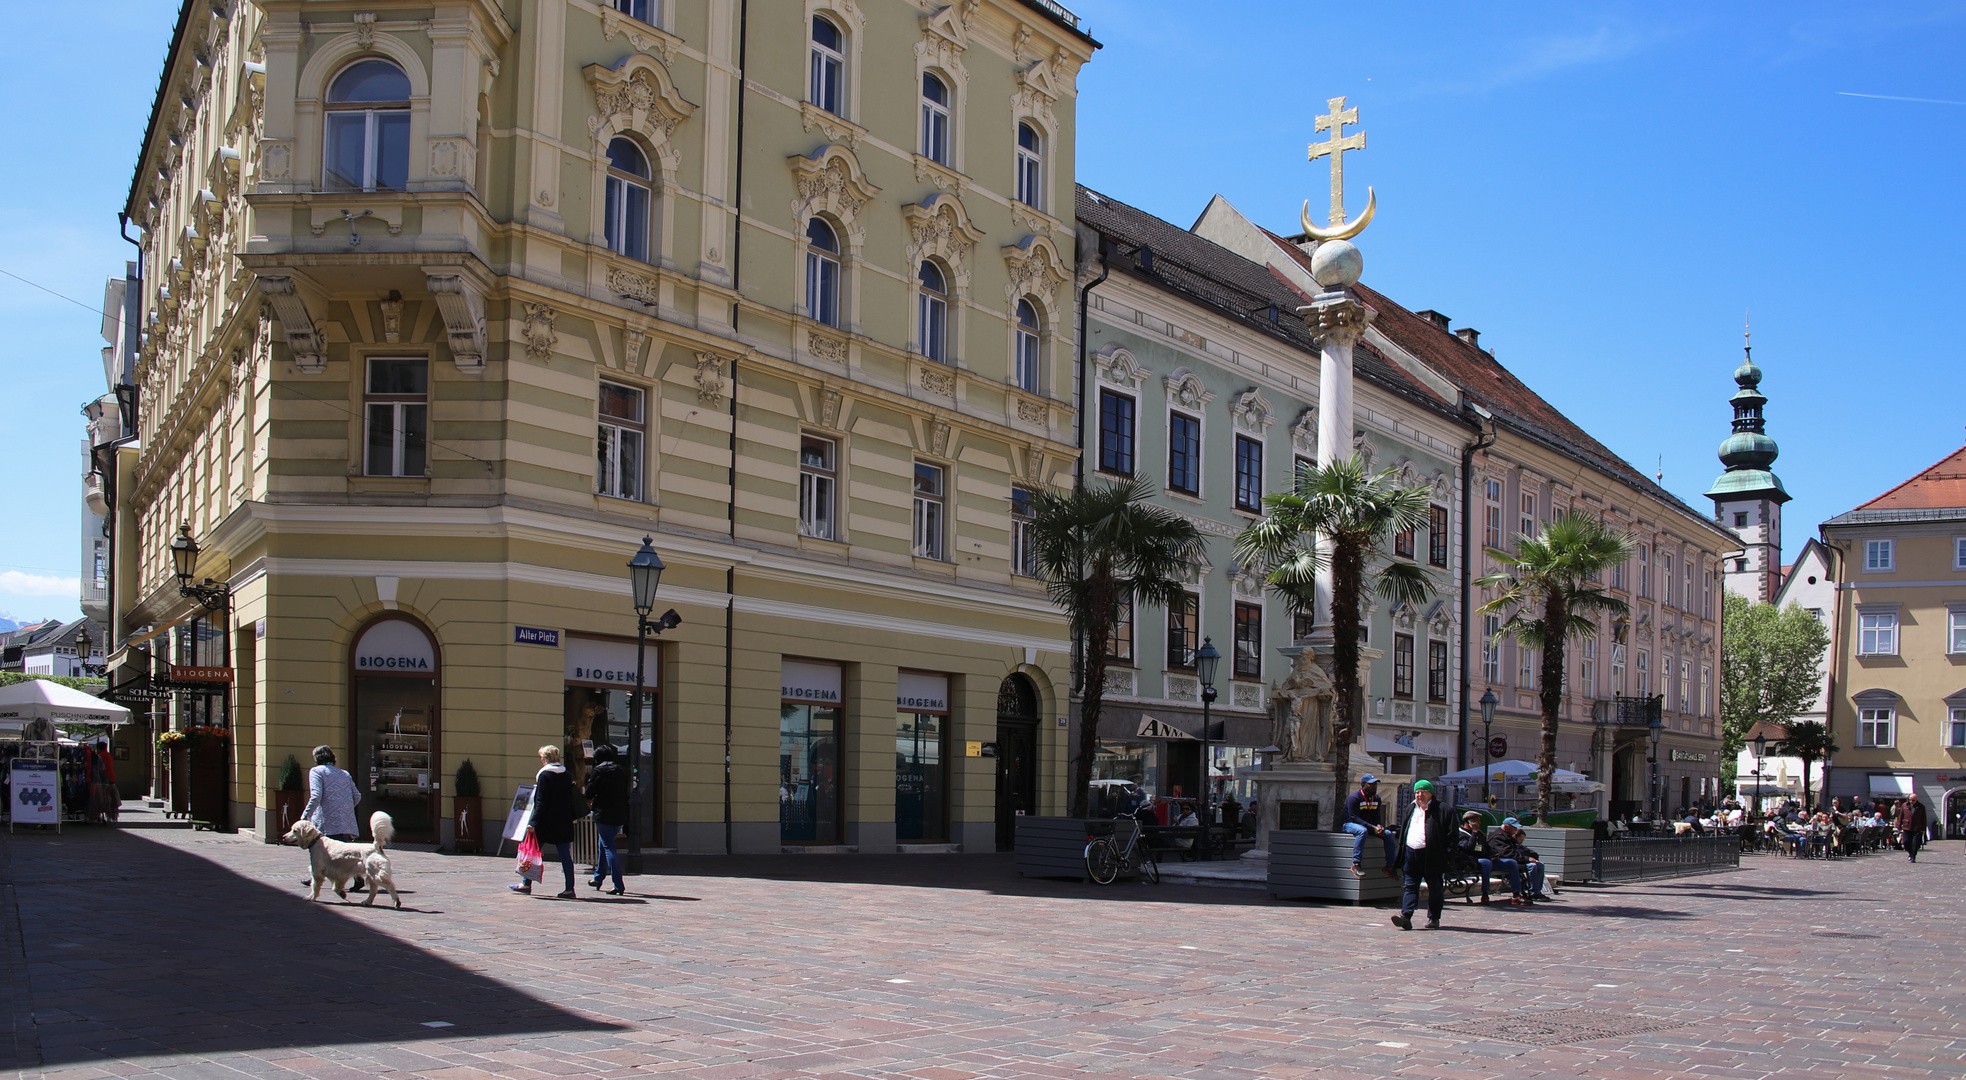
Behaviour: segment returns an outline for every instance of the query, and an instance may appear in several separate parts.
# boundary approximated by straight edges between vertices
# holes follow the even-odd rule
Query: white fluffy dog
[[[379,891],[386,887],[399,910],[403,906],[394,885],[386,846],[393,837],[393,822],[388,814],[377,810],[369,819],[374,842],[370,844],[348,843],[325,837],[314,824],[306,820],[298,821],[282,838],[283,843],[308,850],[312,871],[311,899],[317,901],[324,882],[331,882],[334,892],[345,902],[350,881],[366,880],[369,894],[363,906],[372,906]]]

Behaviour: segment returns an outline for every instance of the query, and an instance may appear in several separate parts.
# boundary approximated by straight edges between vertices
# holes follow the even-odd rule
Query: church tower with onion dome
[[[1718,457],[1726,469],[1705,494],[1714,501],[1716,523],[1738,535],[1742,547],[1722,558],[1724,588],[1755,602],[1771,602],[1780,588],[1782,569],[1781,507],[1791,498],[1771,468],[1779,453],[1776,442],[1765,433],[1764,407],[1767,400],[1758,389],[1763,372],[1751,359],[1751,346],[1744,345],[1744,359],[1733,375],[1739,389],[1731,398],[1734,414],[1731,434],[1720,444]]]

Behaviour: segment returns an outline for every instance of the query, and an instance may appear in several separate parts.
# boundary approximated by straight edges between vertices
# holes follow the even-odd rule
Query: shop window
[[[921,120],[921,154],[930,160],[945,165],[949,164],[950,130],[950,96],[947,86],[934,74],[924,73],[922,77]]]
[[[365,59],[348,67],[331,84],[326,102],[324,188],[341,191],[401,191],[407,188],[410,133],[410,81],[399,66],[381,59]]]
[[[838,327],[840,323],[840,303],[841,279],[840,246],[835,232],[825,220],[815,217],[809,220],[807,228],[806,275],[806,307],[811,319],[828,326]]]
[[[1100,428],[1099,471],[1124,476],[1132,476],[1134,469],[1135,445],[1135,402],[1132,397],[1103,388],[1100,392]]]
[[[630,769],[638,653],[634,640],[568,635],[563,642],[564,682],[563,694],[564,760],[578,790],[584,787],[596,748],[604,744],[615,746],[622,769]],[[640,747],[636,757],[645,791],[637,807],[638,816],[629,823],[627,835],[651,843],[659,838],[660,780],[659,751],[663,744],[659,694],[660,648],[653,640],[641,656],[644,693],[640,705]]]
[[[1261,605],[1238,602],[1235,606],[1234,647],[1234,660],[1233,677],[1240,679],[1262,679],[1261,655],[1263,638],[1262,627],[1262,609]]]
[[[842,31],[826,17],[815,15],[812,22],[809,74],[809,100],[813,105],[836,115],[844,116],[843,90],[844,54],[845,41]]]
[[[1166,668],[1186,671],[1193,669],[1195,653],[1199,645],[1199,598],[1197,594],[1184,592],[1168,606]]]
[[[800,463],[800,535],[829,540],[838,540],[836,524],[837,504],[837,446],[833,440],[804,435],[801,440]]]
[[[1016,385],[1027,392],[1036,393],[1040,391],[1040,371],[1041,347],[1040,324],[1036,307],[1030,300],[1019,300],[1016,310],[1015,349],[1013,378]]]
[[[643,496],[644,432],[644,395],[641,390],[601,380],[599,384],[599,416],[597,440],[597,492],[602,495],[639,501]]]
[[[787,660],[782,663],[780,720],[780,755],[781,843],[833,846],[842,843],[842,756],[843,719],[840,668],[836,665]]]
[[[1261,513],[1263,490],[1263,444],[1257,440],[1238,435],[1236,439],[1235,478],[1235,504],[1237,509],[1253,513]]]
[[[617,137],[607,146],[608,166],[604,195],[604,230],[608,247],[617,253],[635,260],[648,261],[650,250],[650,209],[652,193],[650,168],[646,157],[633,141],[624,137]]]
[[[1429,511],[1428,539],[1429,543],[1428,564],[1437,567],[1446,567],[1448,563],[1448,511],[1445,507],[1433,506]]]
[[[434,842],[437,838],[439,784],[438,655],[434,642],[418,624],[405,618],[384,615],[358,633],[349,661],[352,670],[351,723],[352,772],[362,793],[357,819],[364,827],[370,815],[379,810],[389,813],[400,838],[410,842]]]
[[[1446,641],[1430,640],[1428,652],[1428,698],[1430,702],[1445,703],[1448,695],[1448,647]]]
[[[897,675],[897,727],[895,757],[895,838],[900,843],[946,842],[949,838],[948,788],[949,678],[903,671]]]
[[[1201,422],[1198,418],[1179,412],[1169,412],[1169,442],[1168,489],[1190,495],[1197,495],[1199,490],[1201,446],[1200,442]]]
[[[1411,634],[1395,634],[1393,641],[1393,697],[1411,700],[1414,692],[1415,640]]]
[[[938,560],[945,559],[945,472],[941,467],[918,462],[914,466],[913,533],[913,553],[916,557]]]
[[[424,477],[427,463],[428,360],[421,358],[373,358],[368,359],[365,401],[366,425],[365,475]]]

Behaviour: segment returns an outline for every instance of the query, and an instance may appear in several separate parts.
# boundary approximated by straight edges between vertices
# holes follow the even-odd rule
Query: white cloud
[[[0,592],[19,596],[64,597],[72,598],[79,595],[80,582],[78,577],[62,577],[50,575],[32,574],[19,571],[0,571]]]

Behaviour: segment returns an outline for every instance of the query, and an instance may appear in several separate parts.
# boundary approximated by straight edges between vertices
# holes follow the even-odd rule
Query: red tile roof
[[[1930,509],[1966,507],[1966,447],[1962,447],[1934,465],[1858,508],[1862,510],[1883,509]]]

